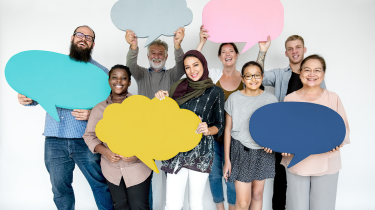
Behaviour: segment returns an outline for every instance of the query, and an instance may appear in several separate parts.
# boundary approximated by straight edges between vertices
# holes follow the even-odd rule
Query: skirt
[[[228,181],[232,182],[239,181],[249,183],[255,180],[264,180],[270,178],[274,178],[275,174],[275,153],[267,153],[262,149],[253,149],[245,147],[241,142],[232,138],[231,141],[230,158],[232,167],[231,174]]]

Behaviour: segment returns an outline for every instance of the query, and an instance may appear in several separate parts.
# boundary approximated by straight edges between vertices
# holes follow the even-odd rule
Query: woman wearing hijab
[[[189,190],[189,205],[191,210],[203,210],[203,195],[207,180],[212,167],[214,156],[214,141],[213,137],[217,138],[221,135],[224,129],[224,93],[222,89],[214,85],[209,75],[206,58],[198,51],[192,50],[184,54],[183,63],[185,71],[187,77],[173,84],[169,93],[162,90],[156,93],[154,96],[161,100],[170,95],[178,104],[183,109],[187,109],[193,112],[200,117],[202,122],[198,126],[196,132],[203,134],[200,143],[193,149],[187,152],[181,152],[171,159],[162,162],[163,165],[161,169],[168,174],[166,190],[166,210],[175,210],[183,208],[184,198],[184,194],[187,181]]]

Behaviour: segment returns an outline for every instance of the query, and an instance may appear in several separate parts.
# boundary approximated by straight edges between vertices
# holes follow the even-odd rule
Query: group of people
[[[157,39],[148,46],[147,55],[150,65],[148,69],[137,64],[138,42],[136,34],[130,30],[126,31],[125,39],[130,44],[126,65],[115,65],[109,71],[91,58],[91,52],[95,44],[95,33],[89,26],[78,26],[71,37],[70,57],[78,62],[88,62],[94,64],[109,75],[108,83],[112,91],[107,99],[97,105],[91,110],[73,110],[57,108],[61,122],[56,121],[47,112],[45,126],[45,163],[50,176],[55,205],[60,210],[73,210],[75,201],[72,185],[75,163],[80,168],[91,186],[98,209],[103,210],[114,209],[119,210],[152,209],[152,170],[136,157],[124,157],[111,151],[95,134],[95,125],[102,119],[105,108],[112,103],[121,103],[133,94],[128,92],[132,77],[136,80],[139,95],[161,99],[168,97],[173,98],[181,108],[190,110],[202,119],[195,132],[203,134],[200,143],[190,151],[178,153],[175,157],[162,162],[162,169],[166,174],[166,210],[180,210],[183,206],[186,186],[188,186],[189,209],[202,210],[204,190],[208,179],[213,199],[218,210],[224,210],[223,177],[227,186],[227,201],[230,209],[262,210],[264,185],[267,178],[274,178],[274,188],[272,206],[274,210],[284,209],[293,210],[330,210],[335,208],[338,175],[341,168],[340,147],[349,142],[349,127],[344,108],[337,94],[326,90],[324,79],[326,68],[325,60],[320,55],[311,55],[305,58],[306,49],[303,38],[297,35],[290,36],[285,43],[285,54],[290,64],[285,68],[264,71],[265,56],[272,41],[259,42],[260,51],[257,60],[245,63],[239,72],[236,68],[239,52],[235,43],[224,43],[219,46],[218,57],[223,65],[223,69],[209,69],[207,61],[201,51],[210,33],[202,26],[200,30],[200,41],[196,49],[184,53],[181,47],[185,34],[185,28],[180,28],[175,32],[174,41],[175,67],[168,69],[164,68],[168,55],[168,44]],[[272,148],[263,148],[254,141],[249,132],[249,120],[254,111],[265,105],[284,101],[310,102],[326,106],[340,114],[345,123],[347,131],[343,144],[324,154],[312,155],[290,168],[286,169],[294,155],[272,152]],[[39,103],[19,93],[18,98],[21,105],[34,106]],[[263,85],[275,87],[275,94],[266,92]]]

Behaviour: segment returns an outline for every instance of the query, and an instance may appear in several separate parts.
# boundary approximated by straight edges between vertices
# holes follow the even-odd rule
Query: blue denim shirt
[[[289,81],[291,77],[292,73],[292,71],[289,65],[285,68],[280,68],[274,69],[267,71],[265,71],[263,80],[262,84],[265,86],[272,86],[275,88],[274,93],[279,102],[283,102],[287,92],[288,88]],[[323,80],[320,86],[326,90],[326,86],[324,80]]]
[[[45,127],[43,135],[48,137],[69,138],[82,138],[85,131],[87,125],[87,121],[80,120],[76,120],[74,116],[70,113],[74,110],[70,109],[67,109],[56,107],[56,109],[60,119],[60,123],[54,119],[47,113],[46,114],[45,123]],[[94,60],[90,59],[90,63],[98,67],[103,70],[108,75],[108,69],[98,63]],[[38,105],[38,101],[33,101],[32,103],[25,106],[34,106]]]

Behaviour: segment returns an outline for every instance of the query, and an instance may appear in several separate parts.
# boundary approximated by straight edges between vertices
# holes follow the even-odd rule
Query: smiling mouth
[[[78,46],[85,47],[87,45],[83,42],[79,42],[78,45]]]
[[[307,78],[307,81],[316,81],[318,79],[314,78]]]
[[[196,78],[198,75],[198,73],[191,75],[192,78]]]
[[[121,85],[114,85],[116,89],[117,88],[123,88],[125,86]]]
[[[225,61],[232,61],[232,58],[226,58]]]

